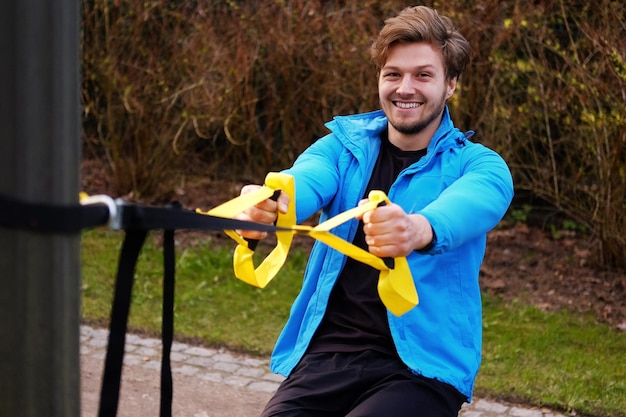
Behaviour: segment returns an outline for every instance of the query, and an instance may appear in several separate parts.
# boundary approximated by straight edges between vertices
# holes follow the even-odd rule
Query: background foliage
[[[376,75],[367,50],[384,19],[408,5],[404,1],[242,0],[156,0],[140,2],[117,0],[83,0],[83,83],[84,137],[86,157],[105,160],[114,192],[155,201],[169,199],[175,189],[194,176],[260,181],[267,171],[285,168],[308,145],[327,132],[322,124],[336,115],[377,109]],[[518,195],[563,214],[577,228],[586,230],[599,262],[606,266],[626,267],[626,90],[626,7],[622,1],[600,0],[592,3],[572,0],[521,1],[471,0],[425,1],[451,17],[473,45],[473,60],[450,104],[458,128],[477,130],[476,139],[500,152],[511,165]]]

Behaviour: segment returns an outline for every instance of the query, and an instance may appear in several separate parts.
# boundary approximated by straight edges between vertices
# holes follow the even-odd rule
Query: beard
[[[420,120],[416,121],[412,123],[397,123],[390,121],[391,125],[399,132],[403,134],[410,135],[417,134],[421,132],[427,127],[440,118],[443,112],[444,108],[442,106],[437,112],[433,112],[429,114],[424,118]]]
[[[412,135],[417,134],[423,131],[424,129],[440,119],[445,107],[445,99],[437,108],[430,112],[424,115],[424,117],[418,120],[405,122],[395,121],[389,119],[390,124],[399,132],[406,135]]]
[[[398,120],[391,117],[391,114],[387,114],[388,120],[392,127],[401,134],[410,135],[419,134],[430,125],[439,121],[446,106],[446,97],[444,92],[438,101],[434,102],[430,109],[426,109],[422,117],[416,120]],[[423,106],[428,106],[428,104],[424,104]]]

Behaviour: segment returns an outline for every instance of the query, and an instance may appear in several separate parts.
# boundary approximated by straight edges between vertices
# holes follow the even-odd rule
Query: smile
[[[409,109],[421,107],[422,103],[412,102],[399,102],[397,101],[393,104],[397,107],[404,109]]]

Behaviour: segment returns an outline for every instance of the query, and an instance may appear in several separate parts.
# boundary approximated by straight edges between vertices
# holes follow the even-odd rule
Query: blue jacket
[[[509,206],[513,193],[512,179],[507,165],[499,155],[483,146],[469,141],[466,136],[453,125],[446,107],[443,120],[428,147],[426,156],[400,173],[388,192],[390,200],[399,205],[408,213],[421,213],[429,220],[436,235],[436,243],[428,253],[414,252],[407,257],[420,301],[418,306],[400,317],[388,313],[389,326],[399,356],[413,372],[451,384],[471,400],[474,382],[481,359],[482,335],[482,310],[478,277],[486,246],[486,233],[499,222]],[[295,176],[297,221],[302,222],[322,209],[320,222],[357,205],[363,195],[380,149],[380,133],[387,127],[387,119],[381,111],[356,115],[337,117],[326,125],[331,133],[317,141],[298,157],[293,166],[284,172]],[[310,255],[301,291],[294,302],[287,322],[278,339],[272,356],[271,367],[273,371],[288,376],[304,354],[312,337],[324,315],[331,290],[346,260],[345,256],[317,241]],[[358,222],[354,220],[333,229],[333,233],[349,241],[354,237]]]

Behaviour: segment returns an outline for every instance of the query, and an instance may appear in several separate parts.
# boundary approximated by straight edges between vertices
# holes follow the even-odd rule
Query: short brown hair
[[[386,62],[389,50],[394,44],[403,43],[426,42],[441,50],[447,79],[459,78],[469,61],[470,49],[469,43],[454,26],[450,18],[439,15],[437,11],[425,6],[407,7],[396,16],[387,19],[376,40],[370,48],[371,57],[379,72]]]

